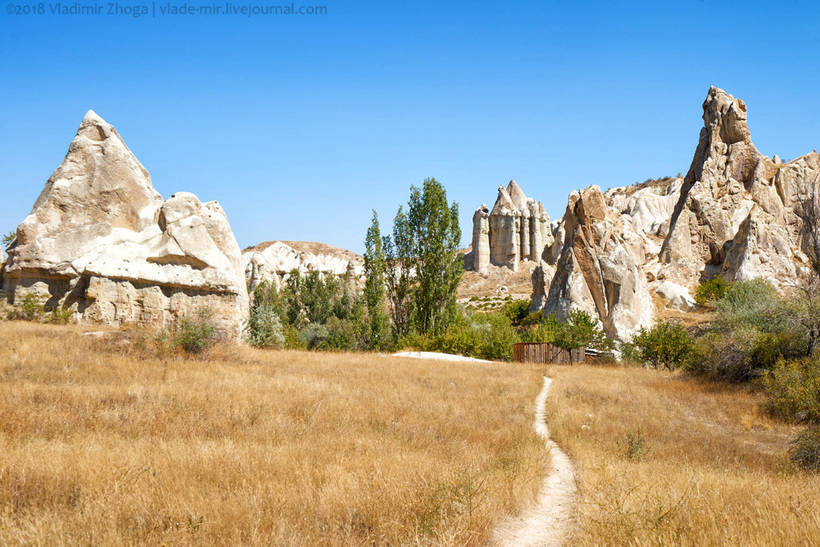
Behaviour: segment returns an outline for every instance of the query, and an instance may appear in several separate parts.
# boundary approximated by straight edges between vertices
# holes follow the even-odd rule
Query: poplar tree
[[[368,313],[368,346],[374,349],[386,349],[389,344],[389,319],[386,312],[386,282],[385,278],[386,258],[383,246],[384,242],[381,234],[377,212],[373,210],[371,224],[367,231],[365,241],[364,266],[365,280],[364,295]]]

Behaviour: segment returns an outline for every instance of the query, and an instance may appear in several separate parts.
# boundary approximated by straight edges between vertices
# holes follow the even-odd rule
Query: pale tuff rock
[[[532,301],[530,307],[531,312],[539,311],[544,308],[551,281],[555,275],[556,271],[556,267],[541,260],[535,269],[532,274],[532,280],[533,288]]]
[[[761,154],[752,143],[746,119],[746,104],[719,89],[712,87],[703,106],[704,124],[692,164],[686,176],[682,189],[660,257],[668,266],[667,276],[691,288],[701,280],[720,273],[730,280],[765,276],[777,286],[793,284],[800,270],[804,228],[799,206],[799,196],[816,192],[820,170],[816,152],[784,164],[779,158],[773,160]]]
[[[224,335],[237,338],[248,306],[239,248],[225,214],[217,202],[201,203],[194,194],[179,192],[166,201],[152,188],[149,174],[124,143],[114,128],[90,110],[85,116],[62,164],[53,172],[30,213],[20,225],[3,272],[3,286],[11,302],[32,291],[46,298],[49,305],[75,306],[77,316],[110,324],[134,322],[163,326],[207,306],[213,312],[216,325]]]
[[[360,280],[364,274],[364,260],[362,256],[346,250],[319,243],[282,241],[270,241],[245,249],[242,253],[242,261],[246,282],[251,292],[262,282],[271,283],[277,290],[294,269],[302,274],[314,271],[321,273],[341,276],[349,273],[354,280]]]
[[[472,248],[473,262],[472,269],[477,272],[486,274],[490,263],[489,221],[489,210],[486,205],[482,204],[475,212],[473,216],[473,231],[472,238],[473,244]]]
[[[600,319],[605,330],[612,336],[623,339],[630,337],[638,328],[652,324],[654,311],[643,266],[645,255],[642,239],[630,222],[608,205],[599,187],[591,186],[581,192],[572,194],[564,218],[564,242],[556,266],[556,272],[550,284],[546,299],[542,308],[545,315],[553,314],[559,319],[566,319],[572,310],[581,309]],[[539,278],[533,291],[538,295],[546,283]]]
[[[652,292],[668,308],[691,311],[696,305],[689,292],[702,281],[720,273],[730,281],[764,277],[778,287],[797,285],[809,270],[811,249],[805,222],[812,219],[804,212],[804,204],[816,199],[820,182],[820,156],[816,151],[786,163],[760,154],[751,142],[745,103],[713,86],[703,105],[704,127],[690,168],[685,178],[662,179],[610,190],[602,195],[596,186],[570,193],[566,214],[554,228],[554,242],[542,253],[546,263],[557,265],[554,277],[549,279],[549,269],[541,268],[533,278],[533,308],[564,317],[573,309],[583,309],[596,314],[608,332],[624,340],[642,326],[651,324],[653,316]]]
[[[686,288],[670,281],[664,281],[655,289],[655,293],[665,301],[667,308],[683,311],[689,311],[694,310],[697,306],[696,302],[691,296]]]
[[[546,246],[552,243],[552,233],[550,229],[549,219],[543,204],[527,197],[515,181],[510,181],[508,188],[499,187],[497,199],[491,211],[483,204],[474,212],[473,221],[472,259],[465,262],[474,270],[483,274],[487,273],[489,265],[504,266],[516,272],[522,260],[539,261]]]

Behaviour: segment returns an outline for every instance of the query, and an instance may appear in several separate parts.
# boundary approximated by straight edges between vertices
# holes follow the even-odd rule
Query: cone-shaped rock
[[[153,189],[149,174],[125,144],[115,129],[91,110],[85,116],[62,164],[52,173],[30,213],[18,227],[16,239],[3,270],[3,287],[12,303],[29,293],[39,294],[51,306],[71,306],[79,317],[108,324],[135,322],[162,326],[204,308],[209,309],[219,330],[230,337],[238,337],[247,308],[247,293],[240,258],[240,251],[225,214],[217,202],[202,203],[192,194],[180,192],[166,201]]]

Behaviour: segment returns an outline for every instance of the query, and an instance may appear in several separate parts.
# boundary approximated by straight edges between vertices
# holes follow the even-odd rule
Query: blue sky
[[[746,100],[754,142],[763,153],[791,159],[820,145],[820,8],[814,3],[785,2],[772,5],[728,1],[576,4],[569,2],[346,2],[309,0],[304,4],[328,6],[324,16],[242,16],[160,17],[15,15],[8,0],[0,19],[0,113],[0,232],[11,230],[25,217],[50,173],[59,165],[85,111],[91,107],[114,126],[150,173],[155,187],[166,197],[178,190],[194,191],[203,201],[217,199],[225,208],[241,247],[271,239],[315,240],[360,251],[372,208],[387,226],[412,185],[436,176],[460,205],[465,244],[469,242],[472,211],[482,202],[492,204],[497,186],[515,177],[528,195],[543,201],[552,219],[562,214],[569,190],[593,184],[610,187],[687,171],[701,126],[701,104],[711,84]]]

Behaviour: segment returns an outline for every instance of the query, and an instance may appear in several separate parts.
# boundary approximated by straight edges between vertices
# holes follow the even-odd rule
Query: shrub
[[[213,315],[210,309],[199,309],[193,317],[184,317],[171,327],[160,331],[154,338],[154,342],[158,350],[162,353],[171,353],[179,349],[183,349],[186,353],[197,354],[202,353],[217,341],[217,332],[212,320]]]
[[[706,375],[715,380],[742,382],[760,377],[765,371],[772,368],[779,360],[801,358],[811,353],[817,339],[814,333],[819,325],[815,306],[804,303],[805,297],[780,295],[769,282],[763,279],[734,282],[716,304],[717,313],[715,320],[704,337],[697,344],[696,358],[690,363],[690,370]]]
[[[755,328],[762,332],[773,332],[780,329],[784,318],[782,313],[783,303],[776,290],[769,282],[761,278],[747,281],[740,281],[733,283],[716,305],[717,311],[715,326],[717,330],[729,331],[741,328]]]
[[[508,316],[502,312],[494,313],[477,313],[469,316],[462,313],[439,335],[412,333],[400,338],[397,344],[399,348],[412,348],[422,351],[435,351],[452,354],[457,354],[492,360],[512,360],[512,345],[519,341],[519,337]]]
[[[312,323],[300,330],[300,338],[305,348],[311,350],[318,349],[321,345],[330,335],[330,331],[326,325],[317,323]]]
[[[629,460],[637,461],[643,458],[647,451],[645,438],[640,431],[636,432],[629,431],[627,433],[625,445],[625,454]]]
[[[255,299],[251,306],[249,317],[246,329],[248,343],[252,346],[266,348],[280,348],[284,346],[285,342],[285,338],[282,325],[273,303],[267,300]]]
[[[502,311],[513,325],[518,325],[531,314],[529,312],[530,300],[515,300],[505,303],[502,307]]]
[[[492,360],[512,360],[512,346],[520,340],[518,334],[508,319],[502,314],[487,314],[477,326],[483,334],[481,338],[481,352],[479,357]]]
[[[579,310],[573,310],[568,321],[564,323],[555,323],[555,318],[549,319],[552,324],[556,325],[553,343],[560,348],[569,351],[573,349],[589,347],[603,351],[607,351],[613,349],[613,343],[600,327],[597,320],[593,319],[591,315],[585,311]]]
[[[299,329],[292,325],[285,325],[283,330],[284,338],[283,346],[285,349],[302,350],[307,349],[307,346],[301,337]]]
[[[16,319],[30,321],[37,321],[42,319],[43,313],[43,298],[35,293],[27,293],[22,299],[20,303],[15,305],[14,309],[8,314],[9,319]]]
[[[789,453],[792,462],[801,468],[810,471],[820,471],[820,426],[814,425],[802,432],[792,441]]]
[[[60,305],[62,306],[57,306],[52,309],[49,315],[49,321],[56,324],[65,325],[70,323],[73,317],[74,311],[71,307],[65,308],[67,307]]]
[[[523,327],[532,326],[536,326],[540,324],[544,320],[543,312],[539,310],[535,312],[529,313],[525,318],[521,319],[519,325]]]
[[[721,276],[717,275],[711,279],[700,284],[695,293],[695,301],[699,304],[703,305],[709,303],[714,303],[722,298],[732,285],[731,283]]]
[[[327,334],[324,338],[320,339],[315,347],[324,350],[332,350],[351,351],[360,349],[361,332],[354,321],[349,319],[340,319],[337,317],[331,317],[327,325]]]
[[[691,358],[693,349],[693,341],[684,328],[678,324],[666,322],[660,323],[649,329],[642,327],[632,340],[632,346],[629,350],[632,358],[655,368],[664,367],[671,369],[683,366]]]
[[[216,342],[217,336],[217,332],[212,320],[213,314],[208,308],[198,310],[194,317],[185,317],[178,324],[174,335],[175,345],[181,347],[185,352],[194,354],[201,353],[210,347]]]
[[[797,360],[779,360],[772,369],[762,377],[761,382],[766,393],[767,397],[765,404],[767,411],[774,416],[789,420],[820,423],[820,358],[816,357]]]

